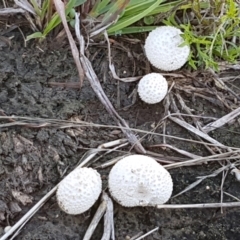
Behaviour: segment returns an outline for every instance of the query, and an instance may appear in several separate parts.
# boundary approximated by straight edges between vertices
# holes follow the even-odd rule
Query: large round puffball
[[[121,205],[126,207],[143,206],[154,206],[158,205],[163,204],[168,201],[171,196],[173,187],[172,179],[168,171],[162,166],[158,163],[152,158],[147,156],[141,155],[132,155],[124,158],[115,164],[111,170],[109,175],[109,179],[108,183],[109,187],[109,191],[112,197]]]
[[[187,62],[190,51],[190,47],[186,45],[180,46],[184,41],[181,35],[183,33],[178,28],[170,26],[163,26],[159,27],[150,32],[146,40],[145,45],[145,52],[148,59],[152,65],[159,69],[166,71],[172,71],[176,70],[180,68]]]
[[[73,215],[80,214],[86,211],[92,207],[97,200],[102,190],[102,183],[100,175],[97,171],[91,168],[78,168],[74,170],[61,181],[58,187],[56,194],[58,204],[61,209],[65,212]]]
[[[163,100],[167,93],[168,89],[168,84],[166,80],[161,74],[157,73],[151,73],[146,75],[139,81],[138,88],[138,93],[141,99],[145,102],[149,104],[153,104],[158,103]]]

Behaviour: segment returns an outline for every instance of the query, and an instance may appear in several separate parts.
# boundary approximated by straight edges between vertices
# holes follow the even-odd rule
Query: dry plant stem
[[[59,184],[59,183],[51,190],[41,199],[22,217],[19,221],[12,226],[10,230],[3,235],[0,239],[1,240],[7,240],[9,236],[10,236],[16,231],[24,224],[31,219],[31,218],[47,201],[56,191]],[[117,141],[113,141],[100,145],[99,148],[100,148],[104,146],[106,147],[110,147],[116,146],[117,142],[118,143]],[[88,156],[88,161],[89,161],[99,152],[95,152],[95,154],[93,154],[90,156]],[[83,161],[77,168],[83,167],[87,162],[85,161]]]
[[[220,197],[220,203],[223,203],[223,188],[226,177],[228,173],[228,171],[223,171],[222,174],[221,189],[220,187],[221,192]],[[221,206],[221,213],[223,213],[223,209]]]
[[[2,16],[7,15],[11,15],[19,13],[23,13],[26,11],[21,8],[3,8],[5,9],[0,9],[0,15]]]
[[[225,160],[226,158],[226,157],[237,154],[237,156],[233,156],[233,159],[239,158],[240,157],[239,152],[240,154],[240,149],[231,152],[227,152],[219,154],[211,155],[213,156],[202,157],[198,159],[195,159],[182,162],[170,164],[163,166],[167,169],[171,169],[186,166],[192,166],[198,164],[199,164],[210,161],[214,161]]]
[[[104,191],[102,194],[101,201],[102,201],[97,210],[87,230],[85,233],[83,240],[90,240],[98,224],[105,212],[107,208],[108,197],[106,193]]]
[[[105,94],[102,88],[98,78],[92,67],[91,63],[85,55],[84,51],[85,47],[84,37],[80,34],[80,30],[79,19],[78,14],[75,15],[76,22],[75,26],[75,30],[80,46],[80,60],[84,69],[86,76],[90,83],[92,88],[106,109],[113,118],[117,123],[117,125],[121,127],[121,129],[137,152],[142,153],[146,153],[145,149],[143,147],[137,138],[130,129],[128,125],[125,120],[120,117]]]
[[[222,117],[215,121],[204,126],[202,129],[205,133],[207,133],[221,127],[234,119],[240,115],[240,107],[239,107],[228,114]]]
[[[212,138],[208,135],[199,130],[191,125],[183,121],[182,120],[175,117],[169,116],[170,119],[174,122],[183,127],[189,131],[193,133],[210,142],[216,145],[217,146],[221,147],[225,147],[224,145]]]
[[[115,240],[114,220],[114,212],[113,203],[111,198],[107,196],[107,208],[104,217],[104,232],[102,237],[101,240],[107,240],[112,239],[110,240]]]
[[[84,78],[84,74],[79,58],[79,53],[77,47],[70,31],[67,22],[65,12],[65,8],[64,3],[60,0],[53,0],[57,11],[62,21],[65,31],[66,31],[69,42],[74,60],[77,67],[78,72],[80,80],[80,86],[81,88],[82,84]]]
[[[105,30],[104,34],[106,41],[107,39],[108,51],[108,56],[109,64],[109,68],[112,74],[114,79],[125,82],[133,82],[139,80],[142,76],[135,77],[123,78],[119,78],[116,73],[115,68],[112,62],[111,52],[111,48],[109,39],[106,31]]]
[[[172,197],[173,198],[174,198],[181,195],[186,192],[194,188],[198,185],[204,180],[211,177],[215,177],[222,172],[226,171],[225,170],[230,168],[231,167],[230,163],[228,166],[224,166],[216,170],[211,174],[209,175],[197,177],[199,179],[197,180],[188,186],[183,190],[177,194]]]
[[[239,100],[240,100],[240,97],[233,91],[219,78],[218,77],[216,73],[211,69],[209,69],[209,70],[213,76],[213,80],[217,83],[215,84],[221,87],[219,88],[221,88],[228,91],[229,92],[236,98]]]
[[[83,121],[71,121],[67,120],[51,119],[38,118],[28,117],[12,116],[8,116],[4,115],[3,110],[0,109],[0,114],[2,114],[5,116],[0,116],[0,119],[4,119],[10,121],[10,123],[0,124],[0,129],[5,127],[5,128],[13,126],[21,126],[34,128],[53,127],[59,128],[62,129],[73,128],[88,127],[107,128],[124,129],[127,131],[130,127],[125,127],[113,125],[107,125],[91,123]],[[169,138],[181,141],[194,143],[202,145],[206,145],[210,147],[216,147],[216,145],[211,143],[204,142],[190,139],[183,138],[171,135],[165,135],[166,138]],[[135,128],[130,128],[130,130],[138,133],[149,134],[159,136],[163,136],[163,134],[139,129]],[[225,146],[222,148],[226,149],[226,148],[235,150],[240,148]],[[177,115],[185,115],[180,113],[178,114],[172,113],[174,114],[170,114],[170,116]],[[14,119],[22,119],[18,121]],[[168,116],[164,117],[167,118]]]
[[[196,155],[188,152],[184,150],[180,149],[168,144],[156,144],[158,145],[153,145],[149,147],[158,147],[165,148],[169,148],[179,153],[192,159],[200,158],[201,156]]]
[[[142,231],[138,233],[129,239],[130,240],[135,240],[141,236],[142,236],[143,232]]]
[[[240,202],[240,199],[236,197],[231,194],[228,193],[224,191],[223,193],[226,195],[231,197],[235,200],[239,202]]]
[[[107,162],[100,165],[94,168],[96,169],[100,168],[101,169],[106,168],[115,164],[120,160],[123,158],[127,157],[127,156],[131,155],[130,153],[128,154],[126,154],[115,158],[108,161]]]
[[[159,227],[157,227],[152,230],[148,232],[140,237],[134,240],[139,240],[143,239],[151,234],[156,231],[158,231]]]
[[[26,0],[14,0],[15,4],[25,10],[29,12],[34,15],[36,15],[36,13],[34,9],[30,3]]]
[[[224,207],[222,208],[229,207],[240,207],[240,202],[227,202],[225,203],[209,203],[191,204],[169,204],[157,205],[156,207],[159,209],[180,209],[197,208],[219,208]]]

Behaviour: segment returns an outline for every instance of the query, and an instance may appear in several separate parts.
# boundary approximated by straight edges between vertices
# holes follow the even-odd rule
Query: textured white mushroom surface
[[[151,73],[146,75],[139,81],[138,88],[138,93],[141,99],[145,102],[149,104],[154,104],[159,102],[163,100],[167,93],[168,89],[168,84],[166,80],[161,74],[157,73]]]
[[[145,42],[145,52],[148,59],[152,65],[159,69],[166,71],[173,71],[178,69],[182,67],[187,61],[188,57],[190,53],[190,47],[186,45],[184,46],[180,46],[184,41],[181,35],[182,33],[180,29],[170,26],[163,26],[159,27],[150,32]]]
[[[58,204],[61,209],[65,212],[69,214],[74,214],[72,215],[80,214],[86,211],[91,208],[98,198],[102,190],[102,181],[99,173],[95,170],[91,168],[78,168],[74,170],[61,181],[58,187],[56,194]]]
[[[112,196],[120,205],[128,207],[141,206],[155,206],[159,204],[163,204],[168,201],[172,194],[173,184],[171,176],[167,170],[153,159],[153,158],[142,155],[132,155],[122,159],[114,165],[110,172],[108,186],[109,184],[109,191]]]

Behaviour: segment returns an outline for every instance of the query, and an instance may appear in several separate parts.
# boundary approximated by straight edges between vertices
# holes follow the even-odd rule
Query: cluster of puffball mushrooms
[[[172,179],[168,171],[151,157],[140,155],[130,155],[117,162],[113,167],[110,172],[108,180],[108,185],[109,191],[114,200],[124,207],[146,206],[154,206],[166,203],[171,196],[173,187]],[[102,183],[100,174],[95,169],[84,167],[75,169],[66,177],[59,184],[56,195],[58,204],[63,211],[69,214],[80,214],[91,208],[97,200],[102,191]],[[145,52],[148,59],[153,66],[164,71],[172,71],[181,68],[187,61],[190,51],[189,45],[180,46],[184,41],[181,36],[182,32],[178,28],[167,26],[163,26],[157,28],[150,33],[145,42]],[[144,76],[140,81],[138,87],[138,92],[141,99],[148,104],[154,104],[163,100],[167,93],[168,89],[168,84],[165,78],[160,73],[151,73]]]
[[[180,68],[187,62],[190,52],[190,47],[186,45],[180,46],[185,42],[181,35],[182,33],[179,29],[171,26],[161,26],[152,31],[148,36],[145,43],[145,53],[147,58],[152,65],[158,69],[165,71],[172,71],[176,70]],[[151,73],[144,76],[140,81],[138,87],[138,93],[141,99],[145,102],[149,104],[153,104],[158,103],[163,100],[167,93],[168,89],[168,85],[166,80],[161,74],[157,73]]]
[[[144,155],[131,155],[122,159],[115,164],[111,170],[109,175],[108,184],[109,191],[114,200],[124,207],[149,206],[155,206],[166,203],[172,195],[173,184],[171,176],[166,169],[152,158]],[[84,167],[82,168],[78,168],[74,170],[60,182],[56,195],[59,207],[66,213],[75,215],[83,213],[92,207],[99,197],[102,191],[102,183],[100,175],[97,171],[91,168]]]

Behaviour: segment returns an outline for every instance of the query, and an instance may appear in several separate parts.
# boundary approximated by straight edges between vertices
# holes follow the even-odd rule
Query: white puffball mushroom
[[[171,176],[167,170],[163,166],[158,163],[152,158],[147,156],[141,155],[130,155],[117,162],[110,171],[108,184],[110,193],[113,198],[121,205],[126,207],[143,206],[154,206],[166,203],[172,195],[173,184]]]
[[[181,30],[175,27],[169,26],[162,26],[157,28],[150,32],[145,42],[145,52],[148,59],[152,65],[159,69],[166,71],[172,71],[176,70],[180,68],[187,62],[190,52],[190,47],[186,45],[180,46],[184,41],[181,35],[182,34]]]
[[[158,103],[163,100],[167,93],[168,89],[168,84],[166,80],[161,74],[157,73],[151,73],[146,75],[139,81],[138,88],[138,93],[141,99],[145,102],[149,104],[153,104]]]
[[[95,170],[91,168],[85,168],[78,168],[74,170],[61,181],[58,187],[56,194],[58,204],[61,209],[65,212],[69,214],[75,215],[80,214],[86,211],[92,207],[97,200],[102,190],[102,181],[99,173]]]

